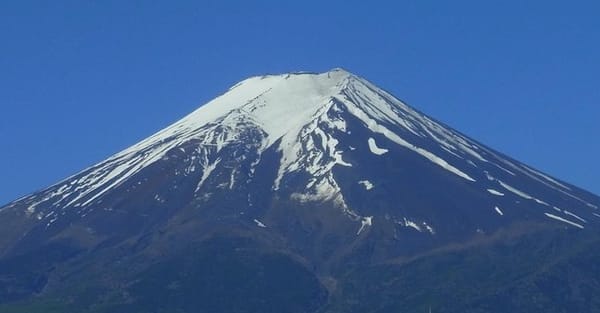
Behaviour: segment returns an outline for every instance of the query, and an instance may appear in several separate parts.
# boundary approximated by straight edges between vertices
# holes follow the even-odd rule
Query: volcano
[[[381,312],[600,312],[600,220],[599,197],[517,161],[478,142],[411,107],[366,80],[339,68],[323,73],[295,73],[254,77],[244,80],[175,123],[140,142],[52,186],[0,207],[0,312]]]

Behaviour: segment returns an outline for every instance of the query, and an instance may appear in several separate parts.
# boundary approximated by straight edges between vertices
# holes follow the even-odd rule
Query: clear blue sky
[[[343,67],[372,81],[417,108],[486,144],[550,174],[600,194],[600,5],[597,1],[225,1],[30,1],[0,1],[0,204],[44,187],[95,163],[164,127],[221,93],[237,81],[252,75],[302,70],[324,71],[334,67]]]

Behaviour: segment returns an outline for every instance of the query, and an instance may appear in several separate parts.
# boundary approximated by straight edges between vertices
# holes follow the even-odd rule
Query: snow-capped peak
[[[298,73],[275,75],[255,76],[242,81],[230,88],[227,92],[202,106],[179,121],[132,147],[122,152],[121,154],[132,152],[158,141],[174,137],[186,137],[191,136],[209,123],[222,122],[228,114],[241,114],[260,126],[262,130],[266,132],[270,142],[274,142],[285,134],[298,129],[309,122],[318,112],[334,95],[339,93],[348,79],[353,74],[341,69],[334,69],[327,72],[318,74],[310,73]]]
[[[103,195],[118,187],[142,171],[160,160],[166,160],[172,151],[179,150],[188,156],[189,163],[184,173],[198,172],[195,193],[200,193],[211,176],[229,157],[221,152],[231,146],[246,145],[241,154],[251,151],[253,160],[249,168],[237,168],[233,165],[228,165],[230,180],[226,185],[231,190],[236,182],[236,175],[243,172],[253,174],[265,151],[276,151],[279,155],[279,164],[272,185],[273,190],[278,191],[285,180],[299,175],[307,180],[298,184],[303,187],[290,189],[291,198],[301,201],[332,201],[357,222],[364,218],[349,207],[334,173],[333,168],[351,168],[356,165],[344,154],[357,149],[348,144],[348,140],[358,140],[350,134],[355,130],[364,135],[362,145],[372,154],[374,163],[398,156],[396,151],[408,152],[417,159],[441,169],[446,174],[459,179],[461,184],[473,184],[483,177],[481,188],[486,195],[495,189],[495,196],[509,192],[545,205],[551,204],[519,191],[484,171],[490,168],[512,176],[523,175],[589,206],[594,206],[574,195],[568,187],[549,177],[498,155],[491,150],[417,111],[371,83],[343,69],[336,68],[323,73],[294,73],[251,77],[235,85],[222,95],[207,103],[175,123],[138,143],[44,191],[39,198],[25,198],[28,215],[46,216],[35,210],[37,206],[45,202],[64,208],[85,207],[100,201]]]

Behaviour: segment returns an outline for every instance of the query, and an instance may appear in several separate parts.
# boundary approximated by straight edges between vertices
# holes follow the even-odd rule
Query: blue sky
[[[552,175],[600,194],[600,122],[600,22],[598,1],[228,1],[1,1],[0,9],[0,204],[51,184],[101,160],[164,127],[221,93],[236,82],[252,75],[303,70],[321,71],[340,66],[368,79],[419,109],[488,145]]]

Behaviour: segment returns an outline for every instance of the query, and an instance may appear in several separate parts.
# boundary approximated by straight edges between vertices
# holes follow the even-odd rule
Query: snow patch
[[[46,224],[46,228],[50,227],[52,224],[58,220],[58,216],[55,216]]]
[[[373,138],[369,138],[368,140],[368,144],[370,151],[374,154],[378,155],[382,155],[388,152],[388,149],[386,149],[378,147],[374,139]]]
[[[367,217],[363,217],[361,220],[361,226],[357,232],[356,235],[358,235],[368,226],[372,226],[372,222],[373,216],[369,216]]]
[[[164,199],[157,194],[154,196],[154,200],[160,203],[164,203],[165,201]]]
[[[407,219],[408,218],[404,218],[404,226],[413,228],[414,229],[420,232],[422,231],[419,225],[416,223],[412,221]]]
[[[357,182],[361,185],[367,190],[371,190],[374,186],[370,181],[366,180],[360,180],[362,181]]]
[[[25,211],[27,216],[30,216],[35,213],[35,204],[30,206],[25,210],[27,211]]]
[[[349,210],[346,204],[340,188],[339,186],[333,177],[333,174],[330,172],[325,176],[311,184],[309,190],[303,193],[292,193],[291,198],[297,200],[301,202],[322,201],[331,201],[337,206],[345,210]]]
[[[430,234],[434,235],[435,233],[435,232],[434,228],[429,225],[425,222],[422,223],[423,225]]]
[[[252,220],[255,222],[257,226],[262,228],[266,228],[266,225],[259,220],[257,219]]]
[[[429,225],[426,222],[418,223],[405,217],[404,216],[402,221],[396,221],[396,223],[402,226],[412,228],[417,231],[419,232],[423,232],[423,228],[432,234],[435,234],[435,230]]]

